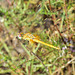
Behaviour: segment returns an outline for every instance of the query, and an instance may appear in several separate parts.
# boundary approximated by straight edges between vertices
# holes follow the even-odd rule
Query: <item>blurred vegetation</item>
[[[73,0],[0,0],[0,75],[75,75],[75,24],[74,26],[75,20],[75,9],[75,5]],[[30,33],[34,35],[39,36],[40,40],[44,42],[60,48],[60,50],[57,50],[41,44],[39,43],[30,43],[29,41],[25,40],[20,40],[16,38],[19,32],[20,34],[21,32],[25,34],[26,33]]]

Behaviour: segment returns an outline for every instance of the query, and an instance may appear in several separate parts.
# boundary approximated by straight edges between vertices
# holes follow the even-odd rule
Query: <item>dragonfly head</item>
[[[23,37],[23,33],[18,33],[18,34],[17,38],[20,39],[24,38]]]

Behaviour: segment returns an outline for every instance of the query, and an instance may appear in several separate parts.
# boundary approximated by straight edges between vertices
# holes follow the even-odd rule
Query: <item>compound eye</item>
[[[21,39],[22,38],[20,33],[18,36],[18,39]]]

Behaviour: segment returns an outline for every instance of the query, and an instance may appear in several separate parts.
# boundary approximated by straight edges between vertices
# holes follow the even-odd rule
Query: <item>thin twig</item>
[[[57,26],[57,24],[55,22],[55,15],[53,13],[52,18],[54,22],[54,25],[59,33],[61,37],[63,42],[64,42],[65,45],[66,43],[63,38],[61,33]],[[49,1],[49,6],[52,13],[51,3],[50,0]]]
[[[34,52],[30,52],[35,56],[36,56],[37,60],[38,58],[39,60],[43,65],[47,72],[48,74],[48,69],[44,64],[40,58],[41,57],[38,57]]]

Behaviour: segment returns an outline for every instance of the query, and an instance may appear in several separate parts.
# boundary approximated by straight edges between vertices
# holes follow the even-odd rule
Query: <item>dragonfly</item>
[[[50,44],[48,44],[42,41],[36,36],[32,35],[31,33],[27,33],[23,34],[24,33],[19,33],[18,35],[18,39],[28,40],[29,41],[33,42],[40,43],[47,46],[57,49],[61,49],[58,47],[56,47]]]

